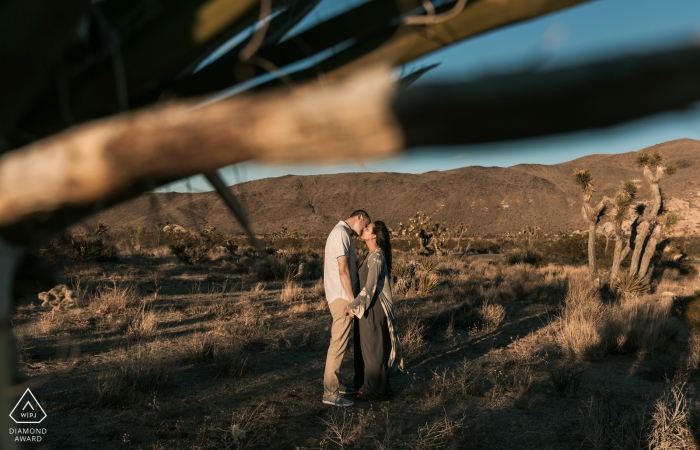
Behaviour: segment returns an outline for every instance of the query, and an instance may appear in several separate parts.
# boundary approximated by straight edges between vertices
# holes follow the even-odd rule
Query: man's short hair
[[[356,217],[360,215],[363,215],[367,220],[367,221],[371,222],[370,216],[369,215],[366,211],[362,210],[355,210],[350,216],[350,218]]]

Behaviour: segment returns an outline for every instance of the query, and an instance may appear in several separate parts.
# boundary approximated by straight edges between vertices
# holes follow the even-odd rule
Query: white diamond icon
[[[37,424],[42,422],[47,416],[47,415],[29,388],[28,388],[13,409],[9,416],[18,424]]]

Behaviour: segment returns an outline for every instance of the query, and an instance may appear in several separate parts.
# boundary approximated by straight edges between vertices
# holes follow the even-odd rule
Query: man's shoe
[[[332,395],[330,396],[324,396],[322,400],[324,404],[341,407],[349,407],[354,405],[354,402],[348,399],[344,398],[339,395]]]
[[[340,387],[338,392],[342,395],[353,395],[357,393],[357,389],[351,386],[348,386],[344,387]]]
[[[359,401],[366,402],[370,400],[370,398],[365,394],[361,391],[357,391],[355,398],[355,399]]]

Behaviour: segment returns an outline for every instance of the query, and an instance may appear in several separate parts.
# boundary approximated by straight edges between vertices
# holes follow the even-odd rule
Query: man
[[[353,235],[360,235],[362,231],[371,222],[368,214],[361,209],[353,212],[349,218],[338,223],[330,233],[325,246],[324,279],[325,292],[332,318],[331,335],[324,374],[324,386],[323,403],[331,405],[345,407],[352,406],[354,402],[341,396],[345,394],[354,394],[357,390],[351,386],[343,384],[340,379],[340,369],[349,338],[353,318],[345,314],[345,308],[355,297],[359,292],[359,282],[355,247],[353,241]],[[357,341],[355,344],[356,352],[360,351]],[[354,357],[361,360],[361,354]],[[355,339],[359,338],[356,333]]]

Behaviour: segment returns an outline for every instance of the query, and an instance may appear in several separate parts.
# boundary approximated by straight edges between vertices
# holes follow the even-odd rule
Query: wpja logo
[[[13,409],[9,416],[18,424],[39,424],[48,416],[45,412],[30,390],[31,389],[27,389]],[[21,427],[19,428],[10,428],[9,433],[15,436],[15,442],[41,442],[43,437],[46,433],[46,428]]]

